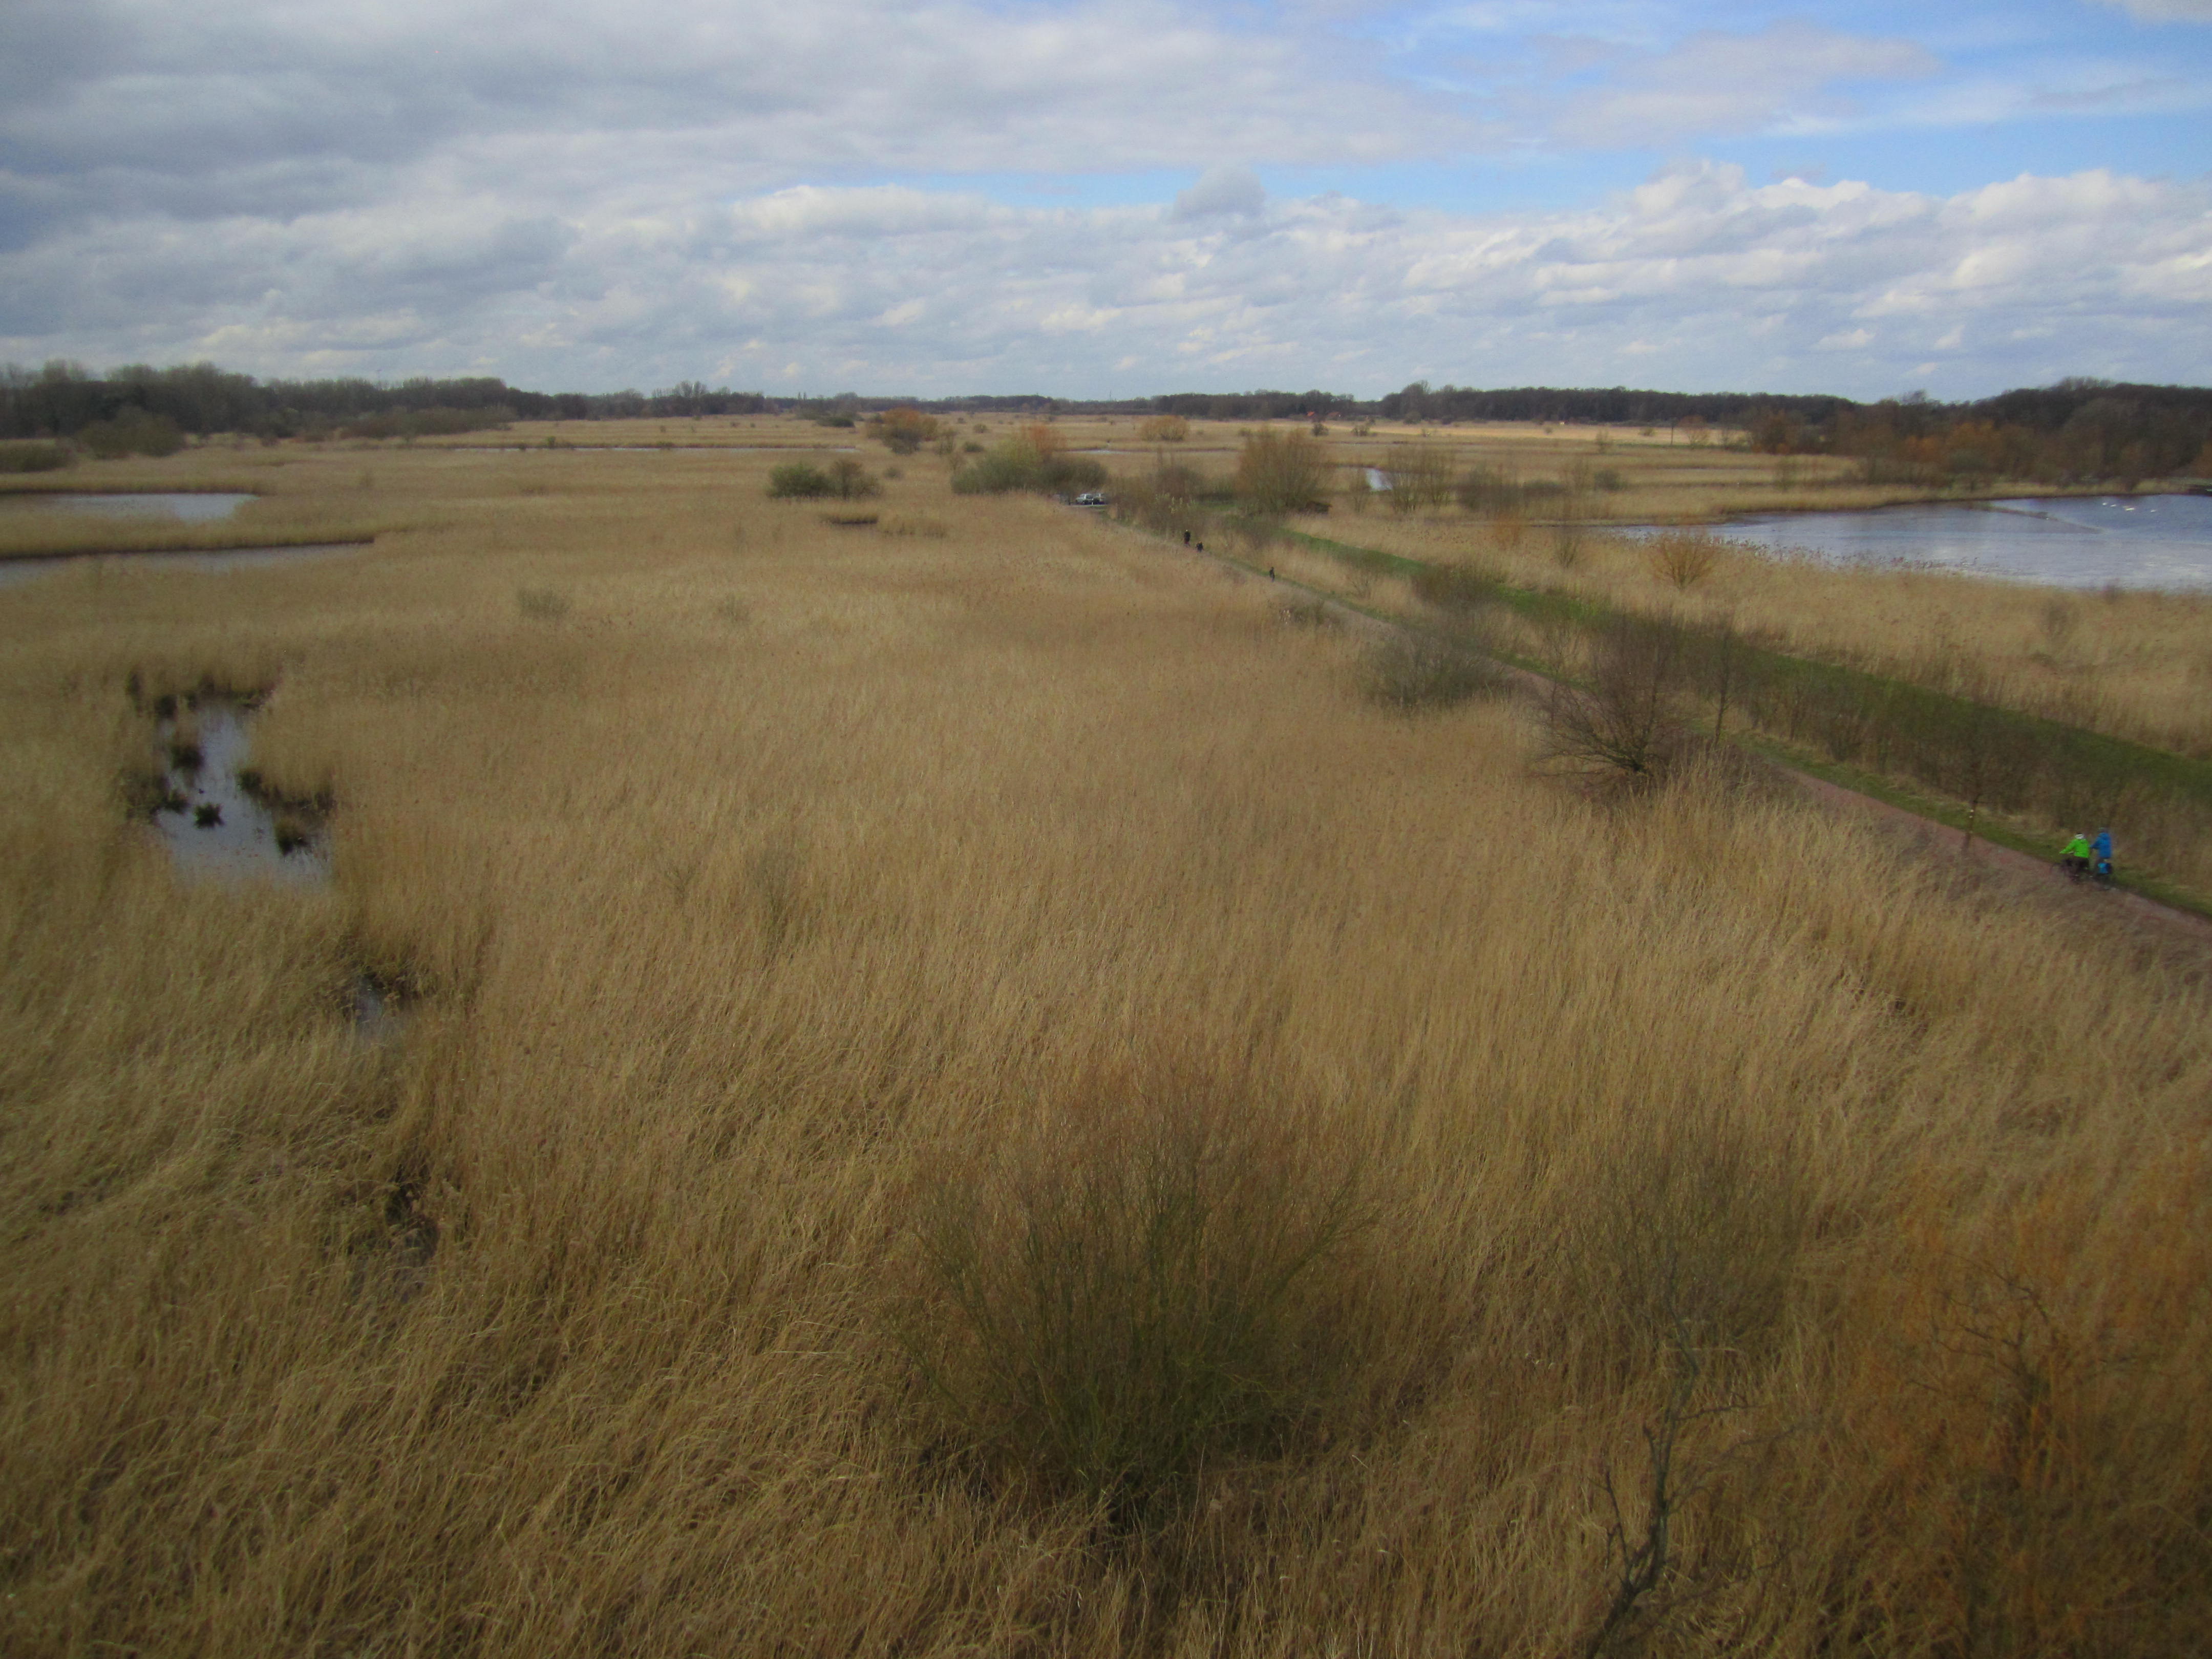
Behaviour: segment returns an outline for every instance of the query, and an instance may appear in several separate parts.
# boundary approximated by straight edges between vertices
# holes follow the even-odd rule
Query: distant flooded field
[[[252,494],[231,492],[76,493],[56,491],[0,496],[0,509],[10,511],[57,511],[112,517],[170,519],[186,523],[209,523],[232,516],[242,505],[255,499]]]

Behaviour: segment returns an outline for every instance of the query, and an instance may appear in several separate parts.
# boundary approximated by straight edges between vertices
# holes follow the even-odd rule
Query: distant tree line
[[[1333,415],[1348,416],[1370,407],[1348,396],[1316,389],[1304,392],[1256,391],[1240,393],[1187,393],[1163,395],[1150,399],[1146,406],[1158,414],[1218,420],[1259,420],[1318,418]]]
[[[2212,388],[2121,384],[2078,378],[1960,404],[1932,402],[1921,394],[1866,404],[1838,397],[1538,387],[1486,390],[1415,383],[1371,402],[1322,390],[1176,393],[1129,400],[1073,400],[1024,393],[933,399],[863,397],[854,392],[780,398],[687,380],[656,392],[538,392],[511,386],[497,377],[261,380],[204,362],[161,368],[133,364],[99,376],[58,359],[36,369],[0,365],[0,440],[76,440],[86,447],[158,445],[177,435],[236,433],[265,437],[410,436],[490,428],[516,419],[580,421],[784,412],[845,424],[901,406],[944,416],[997,414],[1038,422],[1065,415],[1251,421],[1335,418],[1436,423],[1473,420],[1666,427],[1703,441],[1716,428],[1760,453],[1850,456],[1868,482],[1963,483],[2000,477],[2074,482],[2212,474]]]
[[[1837,397],[1534,387],[1488,391],[1414,384],[1380,399],[1372,408],[1384,420],[1437,424],[1463,420],[1627,424],[1705,433],[1714,428],[1731,428],[1753,450],[1773,454],[1831,454],[1857,459],[1865,481],[1940,484],[2002,477],[2063,483],[2113,480],[2127,483],[2182,473],[2212,475],[2212,389],[2069,379],[2047,387],[2018,389],[1977,401],[1946,404],[1917,394],[1864,404]]]
[[[266,381],[203,363],[159,368],[136,364],[96,376],[77,363],[58,360],[36,369],[0,365],[0,439],[76,438],[88,428],[144,428],[161,423],[185,434],[238,433],[271,438],[340,435],[391,436],[481,429],[518,419],[582,419],[759,413],[770,406],[765,396],[687,382],[653,393],[542,393],[517,389],[494,377],[413,378],[392,384],[357,378]]]
[[[1867,482],[1966,483],[2002,477],[2069,483],[2112,480],[2126,483],[2176,475],[2212,476],[2212,389],[2125,384],[2075,378],[2044,388],[2019,389],[1972,403],[1943,405],[1919,397],[1841,407],[1822,420],[1808,420],[1778,407],[1759,410],[1745,424],[1752,447],[1770,453],[1826,453],[1856,458]]]
[[[1695,420],[1711,426],[1741,427],[1757,414],[1771,410],[1785,410],[1802,423],[1818,423],[1851,406],[1850,400],[1831,396],[1784,396],[1740,393],[1683,393],[1623,388],[1585,389],[1528,387],[1489,391],[1447,386],[1436,389],[1419,380],[1377,401],[1372,410],[1381,419],[1420,423],[1444,423],[1456,421],[1623,424],[1660,427]]]

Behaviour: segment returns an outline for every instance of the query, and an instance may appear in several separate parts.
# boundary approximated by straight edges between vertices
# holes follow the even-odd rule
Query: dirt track
[[[2074,914],[2083,921],[2115,925],[2142,939],[2182,949],[2200,960],[2212,947],[2212,920],[2168,906],[2120,887],[2106,890],[2068,882],[2053,860],[2046,860],[1975,837],[1969,842],[1961,832],[1883,801],[1804,774],[1790,772],[1787,775],[1810,797],[1837,811],[1866,816],[1893,830],[1921,857],[1948,860],[1987,885]]]

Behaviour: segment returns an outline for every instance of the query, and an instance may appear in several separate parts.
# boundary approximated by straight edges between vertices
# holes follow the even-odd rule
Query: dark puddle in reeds
[[[222,571],[254,568],[359,552],[371,544],[366,541],[319,544],[289,544],[273,546],[208,550],[183,550],[0,556],[0,587],[27,581],[41,575],[87,566]]]
[[[287,798],[270,789],[246,758],[258,698],[204,693],[179,697],[165,695],[151,702],[160,773],[146,780],[142,806],[181,872],[191,877],[231,881],[266,880],[303,886],[327,885],[333,875],[327,821],[331,801]],[[362,971],[349,987],[351,1020],[362,1041],[380,1046],[398,1040],[407,1012],[396,986]]]
[[[182,870],[191,875],[228,878],[260,878],[308,884],[327,884],[331,873],[322,803],[286,801],[268,793],[246,762],[253,706],[247,701],[204,696],[184,700],[159,699],[155,704],[156,740],[163,769],[149,817]]]

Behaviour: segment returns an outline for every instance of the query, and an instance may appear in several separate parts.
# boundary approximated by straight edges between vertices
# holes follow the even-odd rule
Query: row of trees
[[[1391,421],[1443,424],[1457,421],[1603,424],[1672,427],[1693,419],[1706,426],[1741,427],[1766,410],[1784,410],[1802,423],[1817,423],[1852,404],[1838,397],[1731,393],[1683,393],[1623,388],[1586,389],[1535,387],[1491,390],[1446,386],[1432,389],[1425,381],[1417,381],[1359,410]]]
[[[688,382],[649,394],[631,391],[600,394],[534,392],[514,388],[495,377],[415,378],[395,383],[350,379],[263,381],[205,363],[158,368],[139,365],[94,376],[80,365],[58,359],[34,370],[15,365],[0,366],[0,439],[70,439],[101,424],[163,422],[185,434],[238,433],[264,436],[392,435],[477,429],[519,418],[578,420],[760,412],[769,406],[764,396]]]
[[[2008,477],[2062,483],[2112,479],[2128,483],[2175,475],[2212,476],[2212,389],[2131,385],[2076,380],[2046,388],[2015,391],[1971,404],[1946,405],[1920,397],[1843,407],[1816,421],[1777,407],[1759,410],[1746,424],[1753,447],[1769,454],[1825,453],[1858,458],[1867,480],[1932,483]]]
[[[1741,429],[1761,453],[1856,457],[1868,480],[1933,483],[2008,477],[2064,482],[2212,474],[2212,389],[2072,380],[1961,404],[1936,404],[1920,394],[1865,405],[1838,398],[1535,387],[1487,391],[1415,383],[1370,404],[1326,391],[1171,394],[1143,400],[1079,402],[1029,395],[928,400],[864,398],[854,393],[781,400],[689,380],[653,392],[544,393],[513,387],[495,377],[262,380],[202,363],[158,368],[137,364],[97,375],[60,359],[35,370],[0,365],[0,439],[70,439],[90,428],[165,422],[179,434],[243,433],[265,436],[393,435],[475,429],[516,420],[689,417],[782,411],[848,422],[872,416],[919,422],[967,413],[1020,413],[1042,422],[1060,414],[1137,414],[1148,427],[1195,419],[1582,422],[1668,427],[1699,439],[1715,425]]]
[[[1371,406],[1383,419],[1427,423],[1488,421],[1632,424],[1678,429],[1697,441],[1716,425],[1743,430],[1753,449],[1771,454],[1834,454],[1858,459],[1867,481],[1931,484],[2007,477],[2059,483],[2212,474],[2212,388],[2124,384],[2078,378],[1968,403],[1943,404],[1919,394],[1866,404],[1839,398],[1534,387],[1488,391],[1413,384]]]

